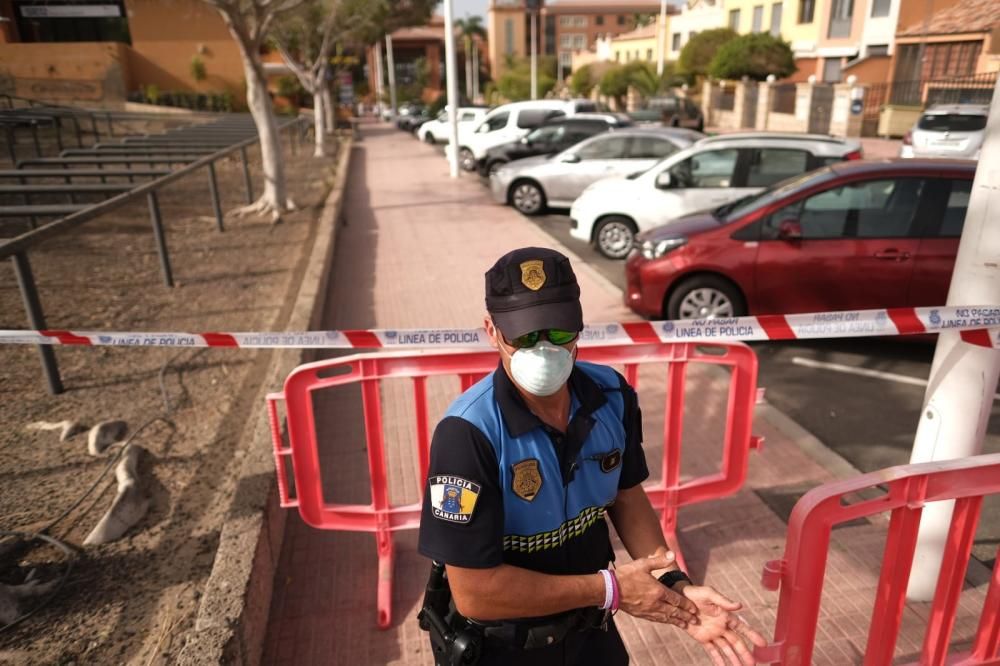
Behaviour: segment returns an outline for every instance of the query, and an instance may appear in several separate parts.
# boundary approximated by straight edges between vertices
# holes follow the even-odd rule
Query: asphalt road
[[[766,388],[767,401],[790,417],[862,472],[908,463],[924,394],[923,386],[913,384],[928,378],[934,349],[931,342],[906,342],[884,339],[854,339],[757,343],[751,344],[759,358],[759,385]],[[594,267],[621,289],[625,288],[623,262],[606,259],[588,244],[570,237],[567,211],[553,211],[549,214],[529,219]],[[974,551],[976,558],[991,566],[1000,544],[1000,496],[986,501]],[[983,453],[1000,452],[1000,400],[993,406]],[[862,376],[850,373],[851,369],[878,372],[878,376]]]

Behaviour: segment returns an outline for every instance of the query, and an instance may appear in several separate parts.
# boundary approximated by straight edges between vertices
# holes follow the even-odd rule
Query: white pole
[[[658,53],[657,68],[657,75],[662,77],[664,70],[665,48],[666,37],[665,33],[666,23],[667,0],[661,0],[660,14],[659,19],[657,46]]]
[[[459,152],[457,115],[458,97],[455,52],[455,45],[453,11],[453,0],[444,0],[446,75],[447,103],[450,144],[448,148],[449,169],[451,178],[457,178],[459,173],[458,166],[458,150]]]
[[[395,117],[397,113],[397,99],[394,62],[393,49],[393,44],[391,35],[386,35],[385,39],[387,56],[387,65],[390,94],[391,113]]]
[[[964,343],[957,332],[945,331],[939,334],[910,463],[946,460],[981,454],[986,427],[1000,371],[1000,351]],[[963,230],[946,305],[1000,306],[1000,226],[995,223],[996,211],[1000,206],[996,183],[1000,172],[1000,78],[997,79],[980,158],[973,183]],[[954,501],[929,503],[923,510],[914,562],[907,592],[908,599],[922,601],[932,600],[940,569]]]
[[[377,110],[379,120],[382,120],[383,100],[383,75],[382,66],[381,41],[377,40],[374,46],[375,52],[375,66]]]
[[[530,44],[531,56],[531,99],[535,101],[538,97],[537,50],[537,20],[538,14],[537,10],[533,10],[531,16]]]

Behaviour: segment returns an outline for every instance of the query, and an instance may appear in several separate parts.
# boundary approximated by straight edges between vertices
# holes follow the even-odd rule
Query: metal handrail
[[[10,239],[0,242],[0,259],[5,259],[26,250],[35,244],[44,241],[106,213],[110,212],[187,175],[198,169],[206,167],[238,150],[251,146],[260,140],[259,136],[254,136],[203,157],[153,181],[137,185],[135,189],[100,202],[85,210],[72,214]],[[278,126],[279,132],[304,122],[301,116]],[[72,175],[72,171],[67,171],[67,175]]]

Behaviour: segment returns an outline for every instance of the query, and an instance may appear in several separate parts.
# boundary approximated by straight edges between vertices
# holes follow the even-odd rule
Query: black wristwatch
[[[692,581],[684,571],[678,569],[676,570],[671,570],[666,572],[658,578],[659,582],[671,589],[672,589],[675,584],[681,581],[684,581],[692,585]]]

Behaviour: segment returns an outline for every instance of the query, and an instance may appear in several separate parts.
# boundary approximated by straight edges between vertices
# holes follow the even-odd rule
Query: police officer
[[[716,664],[754,664],[747,642],[764,645],[764,638],[732,613],[742,607],[709,587],[693,585],[672,560],[656,515],[639,483],[649,476],[642,447],[641,415],[634,390],[611,368],[575,360],[576,345],[583,325],[579,286],[568,258],[548,248],[521,248],[502,256],[486,274],[486,332],[500,355],[500,367],[461,395],[450,407],[434,432],[419,538],[419,552],[444,566],[453,601],[448,622],[456,632],[473,632],[481,647],[480,664],[619,666],[628,663],[628,655],[610,614],[618,609],[637,617],[678,626],[700,643]],[[605,515],[609,516],[633,561],[610,568],[614,556]],[[449,663],[439,650],[437,663]],[[658,581],[652,572],[667,569]]]

